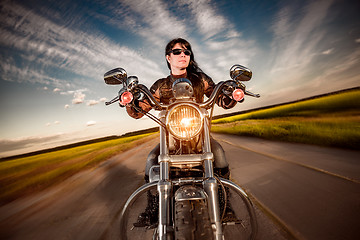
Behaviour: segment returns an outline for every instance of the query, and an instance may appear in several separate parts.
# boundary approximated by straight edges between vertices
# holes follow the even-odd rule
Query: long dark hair
[[[184,39],[180,38],[176,38],[172,40],[166,45],[165,51],[165,55],[169,55],[174,46],[178,43],[182,45],[185,48],[191,51],[189,66],[186,69],[188,73],[196,73],[203,72],[198,66],[194,58],[194,54],[191,47],[190,43]],[[168,61],[166,61],[168,67],[171,71],[171,69],[170,65]]]

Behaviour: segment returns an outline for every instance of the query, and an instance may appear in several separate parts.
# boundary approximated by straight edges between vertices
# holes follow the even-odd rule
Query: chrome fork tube
[[[169,239],[169,232],[172,232],[169,225],[170,221],[170,202],[171,184],[169,181],[161,181],[163,180],[159,181],[157,189],[159,194],[159,217],[158,232],[159,240],[165,240]]]
[[[158,161],[160,165],[160,180],[164,180],[164,181],[169,179],[169,154],[167,147],[166,140],[166,129],[164,129],[161,125],[160,127],[160,154],[158,158]]]
[[[171,232],[170,225],[170,197],[172,186],[169,180],[169,162],[168,151],[166,143],[166,131],[164,127],[160,126],[160,154],[158,158],[158,161],[160,165],[160,179],[158,183],[157,189],[159,194],[159,213],[158,236],[158,240],[164,240],[169,239],[169,232]],[[160,118],[163,123],[164,121],[164,114]]]
[[[212,222],[212,227],[215,234],[215,239],[218,240],[222,240],[223,238],[221,219],[219,206],[218,193],[218,184],[215,178],[210,178],[206,180],[205,180],[203,184],[204,184],[204,189],[208,196],[208,206],[210,218],[211,224]]]
[[[210,218],[212,225],[213,230],[215,234],[215,240],[222,240],[223,236],[221,220],[219,203],[218,196],[218,183],[214,177],[213,166],[213,161],[214,159],[212,151],[211,152],[210,138],[209,119],[205,117],[204,122],[204,162],[205,180],[203,183],[204,189],[208,196],[208,206]]]

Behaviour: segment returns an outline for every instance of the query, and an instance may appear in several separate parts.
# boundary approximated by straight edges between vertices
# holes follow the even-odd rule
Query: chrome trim
[[[157,189],[159,194],[159,213],[158,236],[158,240],[166,240],[170,221],[170,199],[169,201],[172,186],[170,181],[168,181],[169,177],[169,169],[168,150],[166,142],[166,129],[161,126],[160,129],[160,154],[158,160],[160,167],[160,179],[157,185]],[[159,115],[160,121],[164,124],[166,113],[166,111],[161,111]]]
[[[166,132],[167,132],[165,127],[161,126],[160,127],[160,156],[168,154],[168,151],[166,141]],[[166,111],[161,111],[159,114],[159,118],[160,120],[163,124],[165,126]]]
[[[205,160],[204,158],[204,170],[205,178],[214,178],[213,167],[214,156],[211,150],[210,138],[210,134],[208,126],[208,118],[205,118],[204,121],[204,141],[203,145],[204,155],[206,158]]]
[[[205,179],[213,178],[214,177],[213,170],[213,162],[210,160],[205,160],[204,163],[204,173]]]
[[[161,162],[159,163],[160,167],[160,180],[164,181],[168,181],[169,179],[169,172],[170,168],[169,166],[169,162],[164,161],[166,162]]]
[[[159,195],[159,217],[158,232],[159,240],[167,240],[168,236],[168,234],[173,231],[167,229],[171,229],[170,222],[170,201],[172,185],[171,182],[167,181],[160,180],[158,183],[157,188]]]
[[[138,82],[138,77],[134,76],[129,76],[126,81],[127,87],[128,90],[131,91],[138,85],[139,81]]]
[[[181,140],[186,140],[193,139],[200,134],[203,128],[204,123],[203,118],[204,120],[204,117],[199,107],[198,108],[198,104],[194,104],[193,102],[180,102],[182,103],[172,105],[167,112],[166,117],[166,124],[165,124],[168,130],[173,137],[178,139]],[[184,106],[188,106],[192,108],[199,114],[200,118],[200,124],[201,124],[196,133],[194,134],[190,137],[183,137],[175,134],[169,126],[170,117],[169,117],[175,109],[183,107]]]
[[[191,178],[189,179],[180,179],[174,180],[173,179],[172,184],[177,186],[180,185],[189,184],[200,183],[198,184],[203,183],[203,179],[199,179]]]
[[[216,179],[214,178],[210,178],[205,180],[203,184],[204,188],[205,191],[208,197],[208,207],[210,219],[214,233],[214,236],[216,240],[223,240],[223,236],[221,218],[219,206],[218,191],[218,184]]]
[[[252,77],[252,71],[249,69],[245,67],[238,64],[234,64],[230,69],[230,76],[233,80],[238,81],[249,81]]]
[[[179,167],[186,167],[190,166],[192,167],[202,165],[205,160],[211,160],[213,159],[213,155],[210,151],[210,153],[198,154],[174,155],[162,156],[160,161],[168,161],[170,164],[170,166]]]
[[[146,86],[142,84],[138,84],[140,85],[137,85],[137,89],[139,90],[146,95],[149,99],[151,104],[154,108],[156,110],[164,110],[168,107],[158,102],[154,97]]]
[[[160,167],[159,165],[155,165],[151,167],[149,171],[149,181],[152,182],[159,181],[160,179]]]
[[[104,75],[104,79],[107,84],[123,84],[123,87],[133,91],[138,95],[142,93],[147,96],[153,109],[160,110],[159,119],[148,113],[142,112],[160,125],[160,154],[158,160],[160,164],[159,177],[151,177],[151,182],[140,187],[128,198],[120,214],[120,232],[125,234],[127,225],[129,211],[135,200],[143,193],[157,186],[157,190],[159,194],[159,223],[158,228],[154,232],[153,238],[165,240],[169,238],[168,232],[174,232],[170,225],[172,193],[173,185],[185,187],[183,184],[202,183],[204,190],[200,188],[192,191],[191,190],[190,195],[194,195],[199,194],[203,200],[204,194],[207,199],[210,217],[214,233],[215,239],[219,240],[224,238],[221,225],[218,194],[218,187],[219,183],[214,177],[213,163],[214,159],[210,143],[210,123],[214,107],[215,101],[222,91],[228,85],[232,85],[237,84],[247,95],[259,97],[258,95],[245,91],[245,85],[238,81],[246,80],[251,78],[251,71],[240,66],[235,66],[231,74],[236,81],[232,80],[223,81],[217,84],[211,95],[206,102],[200,103],[191,102],[190,99],[185,98],[179,101],[166,105],[159,103],[145,85],[139,84],[136,77],[127,77],[126,71],[120,68],[110,71]],[[189,156],[169,156],[168,141],[169,133],[166,124],[166,118],[171,110],[180,105],[190,105],[200,112],[201,122],[203,129],[203,145],[203,154]],[[203,164],[205,179],[201,180],[197,179],[181,179],[169,182],[170,166],[181,164],[185,162],[189,167],[192,164]],[[244,201],[250,215],[252,226],[257,230],[256,216],[251,202],[245,191],[235,184],[225,179],[220,179],[220,182],[234,190]],[[191,197],[177,192],[176,194],[180,200]],[[107,105],[115,102],[119,100],[119,96],[106,103]],[[211,109],[211,113],[207,113],[206,109]],[[256,234],[256,231],[252,235],[252,240]],[[129,81],[125,82],[126,78]]]
[[[207,197],[204,190],[201,188],[194,186],[188,185],[187,185],[180,187],[175,193],[175,201],[177,202],[181,201],[196,200],[205,200]]]
[[[227,81],[226,82],[220,81],[216,86],[211,95],[206,102],[201,103],[199,106],[201,108],[210,109],[215,103],[215,99],[217,99],[220,93],[221,88],[223,88]],[[233,80],[228,80],[231,81]]]
[[[210,138],[209,120],[208,118],[204,118],[204,123],[203,127],[204,131],[204,140],[203,149],[205,153],[212,153],[211,149]]]
[[[109,71],[104,74],[104,80],[106,84],[112,85],[116,85],[123,84],[124,87],[127,79],[127,72],[122,68],[116,68]]]
[[[172,89],[173,95],[177,100],[180,99],[189,99],[192,97],[193,97],[194,92],[191,81],[185,78],[182,78],[175,80],[173,84],[172,85]]]
[[[214,178],[213,165],[214,156],[211,150],[210,137],[209,120],[206,116],[204,119],[204,140],[203,147],[204,155],[206,158],[204,161],[204,169],[205,179],[203,185],[205,191],[208,197],[208,206],[210,218],[212,225],[214,236],[216,240],[223,240],[224,236],[223,234],[222,227],[218,195],[218,184],[216,179]]]

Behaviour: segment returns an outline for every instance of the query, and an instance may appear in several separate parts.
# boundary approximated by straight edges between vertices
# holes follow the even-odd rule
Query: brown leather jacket
[[[211,78],[204,73],[200,72],[195,74],[193,73],[181,75],[169,75],[168,77],[164,78],[158,80],[151,86],[150,91],[156,100],[161,103],[165,104],[169,104],[171,99],[173,98],[172,85],[175,80],[181,78],[185,77],[191,81],[193,86],[195,99],[197,103],[203,103],[205,94],[209,98],[214,89],[215,84]],[[236,101],[220,93],[220,97],[217,101],[218,106],[227,109],[234,107],[236,105]],[[138,111],[131,106],[127,106],[126,109],[128,114],[132,117],[137,119],[142,117],[144,114]],[[150,111],[151,107],[148,101],[146,100],[140,103],[139,101],[139,106],[146,112]]]

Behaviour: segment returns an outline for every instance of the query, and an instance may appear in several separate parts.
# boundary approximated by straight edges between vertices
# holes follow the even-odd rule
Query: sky
[[[106,85],[103,80],[104,73],[114,68],[123,67],[129,75],[136,75],[141,83],[149,87],[158,79],[169,75],[164,56],[165,45],[173,38],[182,37],[191,43],[196,61],[204,72],[208,74],[216,83],[230,78],[228,69],[235,64],[240,64],[253,70],[253,79],[245,83],[248,90],[261,94],[261,99],[247,97],[244,102],[227,111],[216,108],[215,115],[276,104],[334,91],[360,86],[360,1],[356,0],[287,0],[230,0],[226,1],[196,0],[163,1],[159,0],[86,0],[0,1],[0,157],[9,156],[100,137],[115,135],[156,126],[151,120],[144,118],[136,120],[129,117],[125,110],[116,104],[105,106],[104,102],[116,96],[120,86]]]

